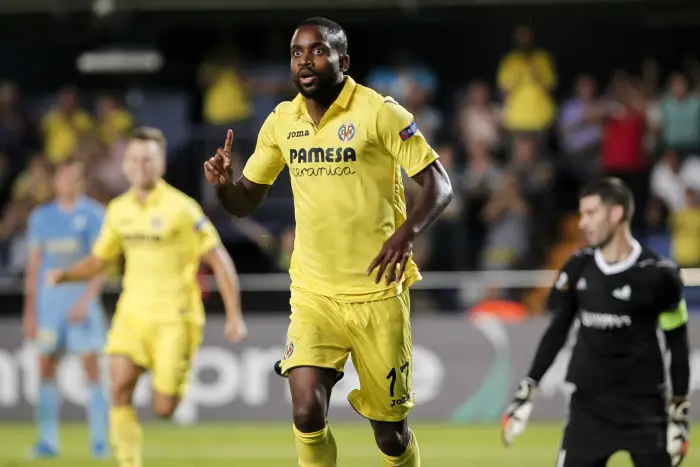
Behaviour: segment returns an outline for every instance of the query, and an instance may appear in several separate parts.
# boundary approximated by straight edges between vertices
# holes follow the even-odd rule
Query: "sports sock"
[[[58,428],[59,416],[60,396],[55,380],[41,380],[35,414],[38,430],[39,442],[58,450]]]
[[[96,381],[90,388],[90,398],[87,412],[87,416],[89,424],[90,435],[90,439],[93,446],[99,444],[106,445],[108,409],[106,400],[104,390],[100,383]]]
[[[137,418],[134,408],[131,406],[123,406],[119,407],[111,407],[109,416],[110,436],[112,444],[112,448],[119,467],[142,467],[142,430]]]
[[[383,453],[382,452],[383,463],[382,465],[386,467],[420,467],[420,455],[417,441],[413,433],[409,428],[409,431],[411,438],[405,451],[398,457],[389,456]]]
[[[298,465],[301,467],[336,467],[337,457],[337,449],[335,441],[328,425],[322,430],[312,433],[302,433],[294,425],[294,430],[296,441],[296,447],[298,458]]]

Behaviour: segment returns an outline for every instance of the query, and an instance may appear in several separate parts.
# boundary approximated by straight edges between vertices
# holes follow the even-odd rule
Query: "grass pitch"
[[[227,467],[234,466],[267,467],[292,467],[296,465],[293,437],[290,424],[264,423],[205,424],[184,427],[167,424],[150,424],[145,426],[145,467]],[[532,424],[521,438],[508,450],[500,445],[499,427],[494,425],[463,425],[414,423],[412,427],[418,438],[424,467],[472,466],[504,467],[538,467],[554,465],[562,427],[558,424]],[[26,455],[35,437],[33,425],[2,423],[0,427],[0,467],[91,467],[116,465],[113,460],[97,461],[90,458],[85,425],[65,424],[61,431],[61,455],[56,460],[28,461]],[[340,467],[360,467],[380,466],[381,462],[368,423],[331,424],[338,446]],[[615,467],[632,466],[627,454],[618,453],[609,465]],[[688,466],[700,465],[700,450],[692,450],[692,442],[690,454],[684,463]],[[696,424],[690,432],[700,433],[700,425]]]

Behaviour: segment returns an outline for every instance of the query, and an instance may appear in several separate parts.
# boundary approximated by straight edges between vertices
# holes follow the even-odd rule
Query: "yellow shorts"
[[[294,367],[311,366],[336,370],[341,378],[349,353],[359,376],[360,388],[352,391],[347,397],[354,409],[365,418],[378,421],[399,421],[405,418],[414,405],[414,397],[411,390],[412,341],[410,323],[410,303],[408,289],[397,296],[383,300],[359,303],[346,303],[298,289],[292,289],[290,322],[284,358],[279,362],[279,371],[284,377]]]
[[[117,312],[113,318],[111,327],[107,337],[106,354],[127,356],[137,365],[152,372],[154,390],[161,394],[183,397],[187,390],[192,359],[202,340],[203,331],[201,326],[185,320],[179,321],[154,321],[141,319],[132,315]]]

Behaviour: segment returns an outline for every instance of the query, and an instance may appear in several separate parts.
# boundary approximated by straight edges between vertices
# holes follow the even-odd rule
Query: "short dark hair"
[[[160,129],[152,127],[142,126],[134,129],[131,135],[131,139],[135,140],[144,141],[151,141],[155,142],[164,153],[166,152],[166,139],[163,133]]]
[[[84,161],[79,158],[75,155],[72,155],[67,158],[61,161],[57,164],[57,167],[76,165],[81,167],[82,169],[84,166]]]
[[[297,25],[296,30],[304,26],[313,26],[322,27],[327,29],[328,39],[329,43],[341,54],[347,54],[348,46],[347,35],[344,29],[336,22],[323,17],[315,17],[306,19]]]
[[[634,199],[631,189],[621,179],[614,177],[607,177],[589,183],[580,191],[579,199],[590,196],[599,196],[603,203],[609,205],[619,205],[623,207],[623,220],[630,221],[633,216],[635,207]]]

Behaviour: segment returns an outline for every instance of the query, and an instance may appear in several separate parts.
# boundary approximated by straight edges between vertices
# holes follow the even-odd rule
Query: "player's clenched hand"
[[[669,409],[669,424],[667,432],[667,447],[672,463],[672,467],[678,467],[686,456],[689,445],[689,401],[684,400],[672,402]]]
[[[52,286],[60,283],[63,281],[65,273],[63,270],[57,269],[52,269],[47,271],[46,276],[46,280],[47,284]]]
[[[212,157],[204,163],[204,167],[205,175],[208,182],[213,185],[224,185],[232,182],[232,166],[231,159],[233,132],[229,129],[227,133],[227,137],[225,143],[224,148],[218,148],[215,156]]]
[[[386,271],[386,286],[395,280],[398,284],[403,276],[409,258],[412,252],[413,244],[415,233],[404,225],[395,232],[384,244],[378,255],[373,259],[365,274],[370,277],[374,270],[378,268],[375,280],[378,284]]]
[[[502,438],[503,442],[506,447],[510,446],[514,439],[525,431],[526,426],[533,408],[533,404],[532,400],[536,392],[536,383],[529,378],[525,378],[520,382],[519,387],[512,401],[507,408],[502,421]]]
[[[226,320],[225,331],[225,336],[229,342],[237,343],[243,340],[247,336],[248,332],[243,318],[230,318]]]

